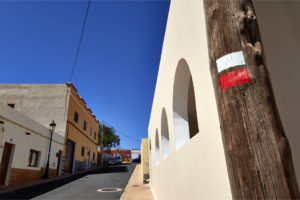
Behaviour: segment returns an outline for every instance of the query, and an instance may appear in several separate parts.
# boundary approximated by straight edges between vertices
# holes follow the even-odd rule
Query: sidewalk
[[[121,197],[120,200],[154,200],[154,198],[149,184],[144,184],[141,179],[141,173],[140,168],[141,170],[141,164],[137,165],[124,191],[124,192]]]

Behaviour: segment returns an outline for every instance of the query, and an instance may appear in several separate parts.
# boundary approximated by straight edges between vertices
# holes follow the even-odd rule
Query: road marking
[[[102,188],[97,190],[99,192],[119,192],[123,190],[120,188]]]

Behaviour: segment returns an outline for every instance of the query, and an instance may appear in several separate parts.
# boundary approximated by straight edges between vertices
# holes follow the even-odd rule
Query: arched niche
[[[160,162],[160,155],[159,140],[158,131],[156,128],[155,141],[155,150],[156,160],[156,164],[157,166]]]
[[[169,134],[169,130],[167,116],[165,108],[162,109],[161,122],[161,141],[162,155],[162,159],[164,159],[168,157],[170,153],[170,149]]]
[[[192,78],[191,73],[189,69],[188,63],[182,58],[178,63],[177,67],[174,81],[173,96],[173,111],[174,129],[175,145],[176,149],[177,149],[187,142],[191,138],[196,135],[199,131],[198,124],[196,107],[195,98],[194,87]]]

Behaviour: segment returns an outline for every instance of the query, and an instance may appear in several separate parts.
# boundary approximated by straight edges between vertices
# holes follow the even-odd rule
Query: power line
[[[74,72],[77,62],[77,60],[81,44],[85,28],[86,23],[89,10],[90,6],[91,0],[88,0],[88,4],[85,15],[83,26],[81,32],[81,34],[80,39],[78,44],[75,58],[72,69],[71,74],[69,81],[70,83],[72,80]]]
[[[130,136],[129,136],[121,131],[117,129],[114,127],[113,127],[114,126],[105,121],[101,121],[108,125],[114,128],[116,131],[125,137],[126,137],[132,140],[139,142],[141,142],[141,141],[134,138]]]

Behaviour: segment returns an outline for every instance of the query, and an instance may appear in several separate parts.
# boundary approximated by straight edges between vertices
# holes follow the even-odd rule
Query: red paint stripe
[[[250,82],[250,77],[247,69],[239,69],[241,70],[237,70],[229,72],[223,75],[219,78],[220,80],[222,90],[224,90],[234,86]]]

